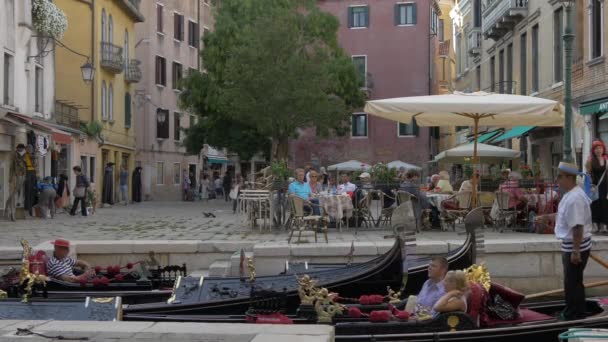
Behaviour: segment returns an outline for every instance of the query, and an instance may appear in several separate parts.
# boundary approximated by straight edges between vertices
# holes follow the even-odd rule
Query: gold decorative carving
[[[254,263],[253,257],[248,257],[247,260],[247,266],[249,273],[249,280],[250,282],[254,282],[256,277],[256,271]]]
[[[22,239],[21,243],[23,250],[23,256],[21,269],[20,274],[20,284],[25,286],[25,292],[22,297],[22,303],[28,303],[32,292],[32,287],[37,283],[41,283],[46,286],[47,277],[36,272],[32,274],[30,271],[30,263],[29,258],[33,251],[26,240]]]
[[[448,317],[447,322],[448,326],[450,327],[450,331],[454,331],[458,330],[456,328],[459,324],[460,323],[460,319],[458,316],[452,315]]]
[[[3,291],[4,290],[0,290],[0,299],[7,299],[8,297],[7,292]]]
[[[102,297],[98,298],[93,298],[92,301],[96,303],[103,304],[111,303],[114,299],[114,297]]]
[[[337,293],[330,293],[325,287],[317,291],[314,308],[317,315],[317,323],[331,323],[335,315],[339,314],[343,314],[345,307],[342,305],[334,301],[337,296]]]
[[[390,286],[387,286],[387,290],[388,294],[386,297],[389,299],[389,303],[392,304],[397,304],[401,302],[400,295],[401,297],[401,292],[396,292],[393,290],[392,290]]]
[[[480,284],[488,291],[490,290],[491,282],[490,273],[484,263],[479,265],[475,264],[464,270],[465,273],[469,282],[476,282]]]
[[[298,292],[300,298],[301,304],[306,305],[311,305],[314,303],[318,289],[315,286],[317,281],[313,279],[308,275],[305,275],[297,280],[299,285]]]

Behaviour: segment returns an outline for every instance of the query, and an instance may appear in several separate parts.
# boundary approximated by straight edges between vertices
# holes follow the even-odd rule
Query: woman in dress
[[[57,193],[57,198],[56,196],[55,204],[56,208],[63,209],[68,207],[70,203],[69,202],[69,198],[70,194],[69,187],[68,178],[65,174],[61,174],[59,178]]]
[[[203,201],[207,201],[209,198],[209,184],[210,186],[209,178],[207,174],[204,174],[202,179],[201,182],[201,197]]]
[[[593,141],[591,155],[586,164],[586,170],[592,179],[592,183],[597,186],[598,194],[599,195],[598,199],[591,204],[592,216],[592,220],[597,232],[601,232],[606,233],[608,222],[608,185],[608,174],[606,173],[608,156],[606,153],[606,148],[604,143],[600,139]]]
[[[309,179],[310,177],[309,183],[308,181],[312,194],[319,194],[322,190],[322,186],[320,182],[319,181],[317,172],[313,170],[312,169],[309,173]]]

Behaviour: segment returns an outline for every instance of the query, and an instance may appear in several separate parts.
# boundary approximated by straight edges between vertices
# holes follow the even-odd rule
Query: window
[[[168,139],[169,137],[169,112],[170,111],[159,108],[157,110],[157,138],[162,139]]]
[[[353,62],[359,78],[360,86],[360,87],[365,88],[367,83],[367,57],[365,56],[353,56],[352,59]]]
[[[520,93],[523,95],[527,95],[527,38],[527,34],[525,33],[520,36]]]
[[[113,116],[113,110],[114,106],[113,99],[113,86],[111,83],[108,88],[108,101],[107,114],[110,121],[113,121],[114,117]]]
[[[489,68],[490,68],[489,72],[490,76],[490,86],[491,92],[495,92],[496,91],[495,82],[495,56],[492,56],[490,59]]]
[[[91,183],[94,183],[95,181],[96,163],[96,159],[94,156],[90,156],[92,157],[89,157],[89,169],[88,176]]]
[[[81,161],[80,164],[82,174],[88,176],[88,171],[87,173],[88,167],[88,165],[87,156],[82,156],[80,157]]]
[[[431,13],[430,26],[431,34],[437,34],[437,29],[438,17],[436,11],[433,9],[431,9]]]
[[[603,4],[604,0],[590,0],[590,5],[591,3],[589,14],[590,15],[589,22],[590,27],[589,28],[590,35],[589,39],[590,45],[590,57],[591,59],[599,57],[603,55],[602,49],[603,31]]]
[[[124,48],[123,52],[124,56],[125,70],[128,70],[129,62],[130,62],[129,45],[129,35],[127,30],[125,30],[124,41]]]
[[[563,31],[564,27],[563,22],[563,8],[558,8],[554,13],[554,26],[553,39],[554,37],[553,48],[554,51],[553,56],[553,68],[554,82],[557,83],[563,81]]]
[[[180,118],[181,114],[177,112],[174,112],[174,140],[176,141],[180,141],[181,135],[181,127]]]
[[[108,42],[113,43],[113,19],[111,15],[109,15],[108,18],[108,32],[107,36],[108,38]]]
[[[180,181],[181,179],[181,168],[180,163],[174,163],[173,168],[173,183],[174,185],[178,185],[182,183]]]
[[[482,19],[482,11],[481,0],[475,0],[474,3],[474,27],[479,28],[481,27]]]
[[[512,94],[513,92],[513,45],[512,43],[507,46],[506,53],[506,85],[505,90],[507,94]]]
[[[479,64],[476,68],[476,91],[480,91],[481,89],[481,67]]]
[[[102,81],[101,92],[101,106],[102,120],[107,120],[107,90],[105,81]]]
[[[188,23],[188,42],[189,46],[198,48],[200,39],[199,36],[200,35],[199,31],[199,27],[198,23],[189,20]]]
[[[416,24],[416,3],[402,3],[395,5],[395,25],[412,25]]]
[[[444,40],[445,32],[444,23],[444,19],[439,19],[438,26],[438,38],[440,42],[443,42]]]
[[[352,137],[367,137],[368,135],[368,129],[367,114],[363,113],[352,114]]]
[[[106,42],[108,41],[107,32],[106,14],[105,9],[102,9],[101,22],[101,38],[102,42]]]
[[[157,162],[156,171],[156,179],[157,185],[164,185],[164,163],[162,162]]]
[[[41,67],[37,66],[35,68],[35,112],[39,113],[43,113],[43,70]]]
[[[159,33],[163,33],[163,12],[164,6],[160,4],[157,4],[156,10],[157,28],[157,32]]]
[[[180,63],[174,62],[172,64],[172,87],[177,90],[180,89],[180,83],[182,79],[183,74],[182,73],[182,66]]]
[[[174,12],[174,39],[179,41],[183,41],[184,39],[184,16],[178,13]]]
[[[411,120],[413,121],[409,124],[407,124],[399,122],[398,125],[398,136],[400,137],[417,136],[418,134],[418,127],[415,122],[415,120]]]
[[[165,58],[158,56],[156,56],[156,60],[155,75],[156,84],[159,85],[166,86],[166,62]]]
[[[539,88],[539,28],[538,24],[532,27],[532,59],[531,67],[532,65],[532,77],[531,92],[538,92]]]
[[[131,109],[131,96],[129,92],[125,93],[124,103],[125,107],[125,127],[130,129],[131,125],[132,116]]]
[[[456,64],[457,70],[457,74],[460,75],[462,74],[462,67],[463,63],[462,52],[462,37],[459,33],[456,37],[456,44],[455,49],[456,47],[456,52],[457,66]]]
[[[363,28],[369,26],[369,6],[353,6],[348,8],[348,28]]]
[[[505,67],[504,69],[505,63],[505,53],[504,49],[499,52],[498,79],[499,87],[499,91],[502,95],[505,91],[505,86],[504,88],[505,82]]]

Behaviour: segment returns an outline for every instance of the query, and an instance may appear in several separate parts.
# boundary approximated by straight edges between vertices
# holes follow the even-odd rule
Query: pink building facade
[[[370,99],[428,95],[436,92],[436,81],[431,78],[434,73],[433,62],[436,51],[439,8],[434,0],[320,0],[317,5],[323,10],[333,14],[341,21],[338,34],[341,45],[347,54],[351,55],[360,75],[366,80],[361,84],[367,89]],[[368,163],[387,162],[399,160],[425,167],[430,157],[432,141],[428,128],[420,128],[410,122],[402,124],[364,114],[362,110],[353,113],[350,134],[344,137],[325,139],[317,138],[312,130],[303,131],[299,138],[291,143],[291,158],[296,167],[309,163],[316,166],[325,166],[353,159]]]

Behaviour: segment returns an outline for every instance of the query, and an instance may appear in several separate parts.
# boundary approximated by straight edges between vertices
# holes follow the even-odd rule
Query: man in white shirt
[[[577,186],[577,176],[579,172],[575,164],[561,162],[558,167],[559,171],[557,182],[563,194],[555,219],[555,236],[561,240],[562,259],[564,274],[564,283],[566,307],[562,313],[562,318],[566,320],[572,320],[585,318],[585,291],[583,283],[583,273],[590,254],[592,243],[592,221],[590,205],[591,201],[581,187]]]
[[[341,183],[338,185],[337,190],[337,194],[341,195],[346,194],[350,193],[348,192],[353,192],[353,194],[356,190],[356,185],[350,182],[350,177],[348,174],[344,173],[342,174],[341,175]]]

